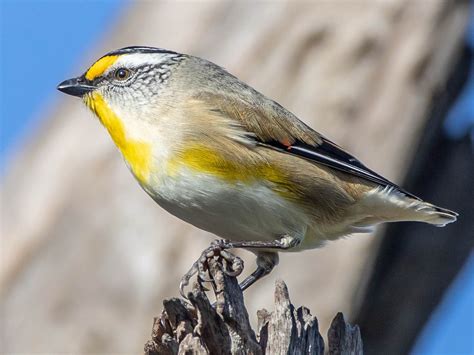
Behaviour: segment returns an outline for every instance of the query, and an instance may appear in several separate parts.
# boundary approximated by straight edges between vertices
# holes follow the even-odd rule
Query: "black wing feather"
[[[408,196],[419,200],[418,197],[404,190],[397,185],[363,165],[360,161],[329,140],[323,138],[323,143],[316,146],[309,145],[305,143],[297,141],[289,146],[287,146],[279,142],[267,142],[262,144],[298,156],[302,157],[337,170],[357,176],[380,185],[393,187]]]

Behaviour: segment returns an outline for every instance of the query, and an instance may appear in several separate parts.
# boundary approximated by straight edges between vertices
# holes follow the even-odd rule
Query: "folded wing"
[[[255,140],[256,144],[297,156],[311,161],[372,182],[381,185],[395,188],[406,195],[416,199],[420,199],[368,168],[353,156],[302,122],[295,116],[280,105],[255,91],[255,102],[249,102],[236,97],[226,97],[214,94],[203,93],[199,95],[199,100],[204,100],[209,109],[227,117],[234,122],[238,122],[243,129]]]

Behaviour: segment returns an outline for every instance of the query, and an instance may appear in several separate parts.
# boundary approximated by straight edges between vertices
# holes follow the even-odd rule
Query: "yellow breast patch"
[[[136,178],[144,185],[148,180],[150,173],[152,158],[152,152],[150,144],[136,140],[128,139],[126,135],[125,128],[122,122],[107,104],[99,93],[95,92],[85,96],[85,103],[98,117],[101,122],[107,129],[114,142],[121,152],[124,158],[127,162]]]
[[[185,149],[177,153],[175,157],[169,160],[167,166],[167,173],[172,176],[176,175],[180,167],[185,167],[195,171],[211,175],[230,183],[249,183],[265,181],[274,184],[277,193],[288,198],[296,198],[297,193],[288,179],[285,173],[278,168],[272,166],[264,161],[254,162],[256,161],[243,161],[229,160],[219,152],[214,150],[207,146],[200,144],[191,144]]]
[[[86,73],[85,77],[89,80],[93,80],[101,75],[117,60],[118,56],[116,55],[109,55],[111,56],[106,56],[101,58],[90,67]]]

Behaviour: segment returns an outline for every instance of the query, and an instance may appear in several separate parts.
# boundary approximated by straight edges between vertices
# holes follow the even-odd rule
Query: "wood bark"
[[[323,355],[325,350],[324,340],[320,333],[317,318],[311,315],[310,310],[303,306],[297,308],[291,303],[287,286],[281,279],[276,282],[274,297],[274,310],[270,312],[264,309],[257,312],[258,328],[256,332],[251,327],[247,310],[244,303],[244,298],[236,277],[227,275],[219,257],[214,257],[208,260],[209,272],[213,280],[211,284],[214,291],[215,301],[213,305],[202,288],[196,283],[192,291],[188,293],[189,303],[177,297],[163,301],[164,308],[159,317],[154,318],[152,337],[145,345],[145,355],[175,354],[300,354]],[[328,353],[333,355],[342,354],[363,354],[361,334],[358,326],[353,326],[346,322],[342,313],[338,313],[332,322],[328,332]]]

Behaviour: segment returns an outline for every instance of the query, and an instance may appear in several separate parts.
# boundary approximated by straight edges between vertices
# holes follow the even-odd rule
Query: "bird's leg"
[[[242,291],[244,291],[261,278],[269,274],[278,263],[279,261],[279,257],[277,253],[267,252],[258,252],[257,255],[257,269],[243,281],[239,285]]]
[[[284,235],[279,239],[268,241],[231,241],[223,239],[217,239],[210,245],[214,244],[223,250],[226,249],[236,248],[257,249],[277,249],[286,250],[295,247],[300,243],[299,239],[292,237],[288,235]]]
[[[223,271],[230,276],[239,276],[243,269],[243,263],[242,259],[227,251],[227,249],[239,248],[254,249],[277,249],[284,250],[292,248],[298,245],[301,240],[285,235],[278,239],[271,241],[231,241],[222,239],[218,239],[212,242],[210,246],[203,251],[199,259],[194,263],[190,269],[182,278],[180,284],[180,293],[183,298],[186,298],[184,291],[184,287],[188,285],[192,276],[198,273],[198,282],[204,281],[207,282],[212,281],[207,274],[207,260],[215,256],[220,256],[226,261],[227,269]],[[256,271],[241,283],[247,288],[260,278],[266,275],[271,271],[278,261],[278,256],[275,263],[261,261],[261,266],[259,263]],[[273,254],[278,255],[275,253],[258,253],[261,254]],[[266,256],[265,260],[270,259]]]

